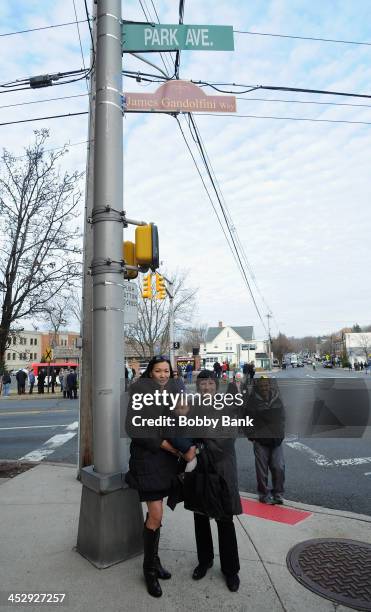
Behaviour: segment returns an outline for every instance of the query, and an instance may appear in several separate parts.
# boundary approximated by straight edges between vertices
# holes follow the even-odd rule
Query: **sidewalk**
[[[67,593],[68,600],[62,609],[98,612],[105,610],[115,612],[132,610],[162,612],[197,612],[202,610],[268,612],[288,611],[293,612],[343,612],[350,609],[313,594],[293,578],[286,567],[286,554],[294,544],[313,538],[346,538],[371,543],[371,517],[288,502],[285,506],[308,512],[299,516],[300,520],[295,525],[243,514],[235,520],[241,563],[241,585],[238,593],[229,593],[220,571],[215,523],[212,521],[215,547],[215,564],[204,579],[198,582],[191,580],[192,569],[197,565],[192,514],[179,505],[173,513],[166,508],[160,544],[161,560],[174,574],[170,581],[162,581],[163,595],[158,601],[147,594],[142,576],[142,557],[138,557],[104,570],[98,570],[75,551],[81,492],[81,485],[76,479],[76,467],[43,463],[34,468],[0,484],[0,591]],[[254,496],[242,493],[247,511],[261,510],[274,517],[290,515],[289,511],[256,503]],[[60,606],[44,604],[40,606],[27,605],[20,608],[34,611],[55,609]],[[6,612],[16,609],[16,605],[1,605],[0,610]]]

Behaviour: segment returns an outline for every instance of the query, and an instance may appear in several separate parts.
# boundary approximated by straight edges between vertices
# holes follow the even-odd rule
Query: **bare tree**
[[[181,351],[186,352],[192,352],[192,348],[199,348],[201,344],[206,341],[207,325],[202,325],[182,330],[181,345]]]
[[[288,339],[285,335],[280,332],[276,338],[272,338],[271,347],[272,347],[272,351],[275,356],[281,363],[285,354],[293,351],[293,345],[291,339]]]
[[[0,370],[4,365],[4,356],[10,332],[16,321],[45,312],[48,305],[63,289],[81,275],[80,265],[75,259],[80,250],[78,243],[80,231],[72,228],[71,223],[77,215],[76,209],[81,196],[78,184],[82,174],[76,173],[62,172],[59,167],[59,162],[68,149],[49,152],[45,151],[45,143],[49,135],[47,129],[35,132],[35,142],[25,149],[25,157],[17,159],[4,149],[1,157],[0,178],[0,214],[2,218],[2,240],[0,248],[0,286],[3,292],[2,314],[0,328]]]
[[[139,296],[138,313],[138,324],[128,326],[125,336],[126,343],[131,353],[139,358],[147,358],[152,356],[157,353],[168,353],[169,349],[169,297],[163,300],[159,300],[155,298],[149,299],[145,299]],[[174,305],[174,320],[175,328],[190,322],[194,313],[197,289],[193,289],[186,286],[187,272],[178,272],[172,276],[168,274],[164,274],[173,281]],[[141,282],[139,281],[140,296],[141,296]]]

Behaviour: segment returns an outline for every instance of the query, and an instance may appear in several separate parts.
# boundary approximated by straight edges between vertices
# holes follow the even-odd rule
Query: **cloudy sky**
[[[237,113],[226,116],[194,116],[249,266],[245,268],[262,318],[272,309],[272,334],[280,330],[289,335],[327,333],[346,325],[371,323],[370,266],[370,189],[371,99],[261,90],[239,95],[236,87]],[[233,25],[234,30],[369,43],[361,45],[235,33],[235,52],[182,52],[180,78],[213,82],[305,88],[369,94],[371,78],[370,0],[311,0],[202,0],[185,0],[184,23]],[[266,334],[174,118],[166,115],[126,114],[124,118],[124,188],[125,208],[132,217],[157,222],[160,234],[161,259],[168,270],[189,269],[189,285],[200,288],[194,323],[254,325],[258,338]],[[83,63],[76,24],[4,37],[5,33],[75,21],[73,0],[3,0],[0,4],[0,82],[82,68]],[[0,123],[88,110],[87,86],[84,80],[69,85],[6,93],[0,88]],[[87,117],[83,116],[1,126],[1,145],[19,156],[32,140],[34,128],[48,127],[51,132],[49,148],[71,143],[66,167],[84,170],[86,157]],[[144,21],[143,7],[149,19],[155,21],[154,6],[162,23],[176,23],[179,17],[177,0],[123,0],[123,18]],[[145,84],[124,78],[124,91],[153,92],[159,84]],[[153,68],[126,54],[122,63],[126,69],[157,73]],[[89,64],[89,33],[86,22],[81,24],[80,32],[85,64]],[[204,177],[200,159],[184,116],[178,117]],[[78,18],[86,19],[83,0],[74,0]],[[165,70],[160,54],[151,54],[147,58]],[[171,54],[164,59],[169,74],[173,66]],[[205,93],[217,93],[206,87]]]

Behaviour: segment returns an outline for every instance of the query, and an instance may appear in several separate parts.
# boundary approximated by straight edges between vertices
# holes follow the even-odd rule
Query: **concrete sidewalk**
[[[301,586],[291,575],[286,566],[286,554],[294,544],[308,539],[329,537],[346,538],[371,543],[371,517],[287,502],[286,506],[308,511],[312,514],[293,526],[245,514],[235,519],[241,564],[241,586],[237,593],[229,593],[220,571],[219,556],[215,554],[214,566],[203,580],[196,582],[191,579],[192,570],[197,565],[192,514],[179,505],[174,512],[166,509],[160,544],[162,562],[174,573],[170,581],[162,581],[163,597],[156,600],[147,594],[142,576],[142,556],[138,557],[104,570],[98,570],[75,551],[80,505],[81,485],[76,479],[76,467],[51,464],[41,464],[36,467],[0,484],[0,591],[66,593],[68,598],[63,608],[77,611],[165,611],[190,611],[209,610],[266,612],[270,611],[311,612],[343,611],[351,609],[322,598]],[[44,604],[40,607],[30,604],[21,607],[31,611],[55,609],[60,606]],[[0,611],[13,611],[17,605],[0,605]],[[214,539],[215,553],[218,549],[215,522],[212,520]],[[242,497],[253,500],[254,496],[241,493]]]

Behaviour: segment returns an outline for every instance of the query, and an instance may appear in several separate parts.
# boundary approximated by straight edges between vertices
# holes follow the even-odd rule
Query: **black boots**
[[[158,528],[155,532],[156,536],[155,545],[155,566],[157,573],[158,578],[166,580],[171,578],[171,573],[162,566],[158,553],[158,549],[160,537],[160,528]]]
[[[162,567],[158,554],[158,550],[160,535],[160,528],[153,530],[149,529],[144,525],[143,535],[144,547],[144,553],[143,570],[148,592],[152,597],[161,597],[162,591],[158,578],[163,579],[167,579],[171,578],[171,574],[166,569]]]

